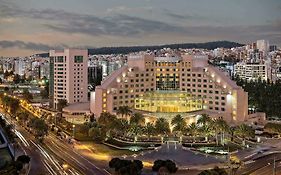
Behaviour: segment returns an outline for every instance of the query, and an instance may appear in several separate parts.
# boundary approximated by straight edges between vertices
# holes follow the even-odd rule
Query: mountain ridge
[[[89,47],[88,51],[90,55],[99,54],[126,54],[132,52],[144,51],[149,50],[158,50],[164,48],[179,49],[177,48],[188,49],[193,49],[191,48],[198,49],[207,49],[212,50],[218,48],[227,48],[240,47],[244,45],[236,42],[228,41],[212,41],[214,42],[194,43],[190,43],[170,44],[157,45],[145,46],[126,46],[110,47],[90,48]],[[43,57],[48,57],[48,53],[39,53],[41,54],[36,54]]]

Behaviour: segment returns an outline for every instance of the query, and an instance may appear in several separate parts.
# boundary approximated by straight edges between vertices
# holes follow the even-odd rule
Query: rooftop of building
[[[69,113],[78,112],[82,112],[89,113],[90,111],[90,102],[79,102],[81,103],[77,103],[71,104],[69,105],[64,108],[63,107],[63,112],[71,112]]]

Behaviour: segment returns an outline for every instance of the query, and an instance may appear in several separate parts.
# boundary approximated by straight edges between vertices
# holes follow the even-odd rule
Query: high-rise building
[[[218,68],[208,64],[207,56],[191,55],[183,55],[179,57],[156,57],[153,55],[133,55],[128,57],[128,64],[114,72],[104,80],[100,86],[97,86],[95,92],[91,93],[91,110],[97,117],[103,112],[115,113],[120,106],[129,106],[134,110],[145,114],[149,118],[166,117],[170,119],[178,113],[187,118],[194,118],[198,114],[206,113],[216,117],[223,117],[226,121],[235,123],[244,121],[248,115],[248,94]]]
[[[59,101],[65,99],[69,105],[78,102],[88,102],[87,98],[88,84],[87,76],[88,52],[87,50],[71,49],[65,49],[62,51],[52,50],[51,49],[49,53],[50,57],[50,95],[52,108],[53,107],[57,109],[57,105]]]
[[[23,59],[19,59],[15,61],[14,69],[14,73],[19,75],[22,76],[25,74],[25,61]]]
[[[101,85],[100,84],[102,80],[102,66],[95,64],[93,64],[89,63],[88,68],[88,82],[90,89],[90,90],[94,90],[97,85]]]
[[[234,65],[234,75],[239,77],[240,78],[249,81],[256,81],[260,79],[263,80],[267,80],[269,77],[268,65],[267,64],[251,63],[236,63],[238,64]]]
[[[267,40],[257,40],[257,50],[258,48],[260,52],[261,51],[265,54],[267,54],[269,51],[269,41]]]

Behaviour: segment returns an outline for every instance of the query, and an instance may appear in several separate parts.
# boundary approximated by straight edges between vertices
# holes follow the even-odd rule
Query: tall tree
[[[133,124],[143,126],[145,125],[145,119],[143,115],[144,114],[139,113],[135,113],[131,116],[130,120],[130,124]]]
[[[222,134],[220,135],[221,139],[221,144],[224,145],[225,139],[225,132],[226,134],[229,130],[229,127],[225,120],[221,119],[223,118],[219,118],[214,120],[214,125],[216,133],[217,144],[218,142],[218,134]]]
[[[33,99],[33,95],[30,93],[28,89],[24,89],[23,92],[23,99],[25,99],[27,101],[31,101]]]
[[[200,118],[197,120],[197,124],[205,126],[209,124],[211,124],[212,120],[209,116],[210,115],[204,114],[202,114]]]
[[[123,119],[125,115],[126,116],[127,116],[131,114],[132,113],[131,109],[127,106],[120,106],[117,110],[117,115],[121,115],[122,117]]]
[[[173,131],[177,131],[181,133],[184,132],[185,129],[187,124],[186,123],[186,122],[183,117],[179,114],[177,115],[171,120],[171,124],[173,125]]]
[[[198,133],[198,127],[196,123],[192,123],[186,128],[186,132],[192,136],[194,142],[195,142],[195,138]]]
[[[155,123],[155,129],[157,133],[162,135],[169,134],[170,132],[170,128],[169,124],[167,120],[163,118],[158,118]]]
[[[67,101],[64,99],[59,99],[58,102],[57,107],[58,111],[62,112],[62,109],[67,106]]]
[[[253,129],[249,126],[245,124],[241,124],[243,125],[239,125],[235,130],[235,134],[242,138],[243,140],[243,145],[245,145],[245,142],[246,138],[254,137],[255,133]]]

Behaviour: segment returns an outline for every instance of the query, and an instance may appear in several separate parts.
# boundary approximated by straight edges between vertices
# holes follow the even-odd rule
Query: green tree
[[[196,123],[192,123],[186,128],[186,132],[193,137],[193,142],[195,142],[195,138],[198,133],[198,127]]]
[[[58,111],[62,112],[62,109],[68,105],[67,101],[64,99],[59,99],[58,102],[57,107]]]
[[[124,116],[127,116],[131,114],[132,113],[131,109],[127,106],[120,106],[117,110],[117,115],[121,115],[122,119]]]
[[[172,119],[171,123],[173,126],[173,131],[177,131],[181,133],[183,133],[185,130],[187,124],[186,123],[186,122],[183,117],[179,114],[177,115]]]
[[[133,125],[134,124],[140,126],[144,126],[145,124],[145,119],[143,115],[144,114],[139,113],[135,113],[131,116],[130,120],[130,124]]]
[[[169,160],[157,160],[155,161],[154,162],[154,163],[152,167],[152,171],[157,172],[158,172],[159,175],[167,175],[169,174],[176,173],[178,169],[176,165],[173,161]]]
[[[20,122],[22,123],[26,123],[28,121],[29,115],[27,112],[23,111],[21,111],[21,112],[17,114],[17,116]]]
[[[102,129],[98,127],[93,127],[89,129],[89,133],[88,134],[93,140],[97,142],[101,142],[104,141],[105,137],[105,133],[101,131],[103,130]]]
[[[245,144],[246,138],[250,138],[255,136],[255,131],[249,126],[245,124],[242,124],[238,126],[235,130],[235,134],[243,139],[243,144],[245,147]]]
[[[156,129],[153,123],[148,122],[147,124],[146,122],[146,124],[143,131],[146,135],[148,135],[149,138],[151,135],[156,135],[157,131],[156,133]]]
[[[98,123],[106,133],[106,134],[109,138],[111,136],[111,132],[117,129],[116,127],[117,121],[117,117],[114,115],[107,112],[103,112],[98,119]]]
[[[143,167],[143,163],[139,160],[132,160],[134,161],[128,160],[123,160],[118,158],[114,158],[110,161],[109,162],[109,167],[114,169],[115,170],[115,174],[122,175],[140,175],[142,171]]]
[[[21,78],[20,75],[16,74],[15,73],[13,80],[14,84],[19,84],[21,82]]]
[[[217,119],[214,121],[214,127],[216,127],[216,129],[220,135],[221,140],[221,144],[224,145],[225,139],[225,134],[229,131],[229,127],[226,121],[221,118]]]
[[[201,175],[227,175],[227,172],[225,170],[218,167],[214,167],[216,168],[209,170],[205,170],[198,174]]]
[[[157,134],[159,134],[163,135],[171,133],[170,132],[170,128],[169,124],[167,120],[163,118],[158,118],[155,123],[155,129]]]
[[[27,101],[31,101],[33,99],[33,95],[30,93],[28,89],[24,89],[23,92],[22,96],[23,94],[23,99],[25,99]]]
[[[45,122],[44,120],[37,118],[32,118],[30,121],[29,125],[32,127],[35,135],[35,138],[41,142],[42,142],[44,138],[48,133],[48,126]]]
[[[210,115],[204,114],[202,114],[200,118],[197,120],[197,124],[202,125],[204,126],[209,125],[212,123],[212,119],[208,116]]]

